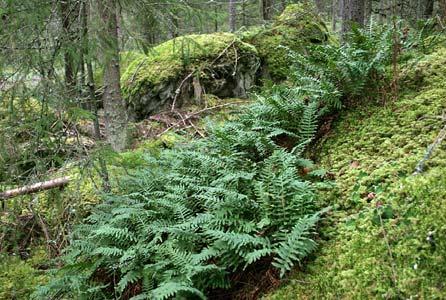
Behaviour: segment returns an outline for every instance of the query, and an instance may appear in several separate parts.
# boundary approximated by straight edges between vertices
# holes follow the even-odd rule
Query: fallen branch
[[[430,158],[435,150],[441,143],[446,137],[446,124],[442,129],[437,137],[433,143],[429,146],[423,158],[417,165],[415,169],[414,175],[421,174],[424,170],[425,164]]]
[[[47,181],[25,186],[18,188],[5,191],[0,193],[0,201],[16,197],[22,195],[30,194],[59,187],[59,188],[64,186],[68,184],[71,178],[67,176],[65,177],[58,178],[51,180]]]
[[[166,133],[172,129],[180,125],[181,123],[185,124],[185,121],[187,121],[192,118],[198,115],[206,112],[209,111],[225,107],[244,103],[243,101],[238,101],[240,102],[235,102],[227,103],[210,107],[206,108],[203,109],[187,115],[179,121],[175,123],[156,136],[159,137]]]

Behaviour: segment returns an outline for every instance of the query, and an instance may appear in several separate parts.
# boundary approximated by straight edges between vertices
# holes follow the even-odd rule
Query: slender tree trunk
[[[365,0],[365,15],[364,24],[369,24],[371,20],[372,16],[373,2],[372,0]]]
[[[321,13],[325,12],[324,11],[324,5],[322,1],[323,0],[315,0],[316,7],[318,12]]]
[[[175,15],[172,13],[173,14],[169,14],[168,21],[168,25],[167,23],[168,29],[168,38],[171,39],[176,38],[178,35],[178,21]]]
[[[103,101],[105,116],[106,133],[108,142],[115,151],[121,151],[125,149],[128,141],[127,130],[127,117],[126,108],[121,94],[120,79],[119,46],[119,41],[117,23],[117,0],[98,0],[100,14],[102,22],[102,27],[99,35],[101,44],[102,62],[104,67],[103,84],[104,88],[103,97]]]
[[[432,17],[433,16],[434,0],[426,0],[424,10],[423,17],[427,19]]]
[[[78,11],[75,6],[77,5],[70,0],[63,0],[59,2],[59,7],[62,25],[64,44],[65,44],[64,57],[64,68],[65,82],[67,89],[70,94],[74,92],[76,84],[75,74],[74,59],[75,44],[76,36],[74,29],[74,22],[79,12]]]
[[[94,133],[95,139],[98,143],[102,139],[101,137],[99,120],[98,109],[98,102],[96,96],[95,89],[93,68],[89,51],[89,38],[88,27],[89,5],[88,0],[83,0],[82,5],[82,32],[84,52],[83,58],[87,67],[87,85],[89,96],[89,103],[90,109],[94,115]],[[111,188],[107,166],[105,160],[101,157],[99,157],[99,171],[102,182],[102,187],[105,192],[110,192]]]
[[[362,27],[364,24],[364,14],[365,4],[365,0],[350,0],[351,2],[351,7],[350,5],[351,11],[351,22],[355,23]]]
[[[229,0],[229,26],[230,32],[235,32],[236,30],[236,0]]]
[[[350,13],[351,9],[350,8],[350,2],[353,0],[341,0],[342,6],[341,5],[342,24],[341,32],[343,37],[350,31],[350,25],[351,20]]]
[[[214,7],[214,31],[217,32],[218,32],[219,27],[218,20],[218,4],[219,3],[215,2]]]
[[[439,14],[443,21],[446,19],[446,0],[440,0],[439,3],[439,10],[440,8]]]
[[[246,16],[247,16],[246,6],[246,2],[244,0],[242,3],[242,25],[245,27],[249,26],[248,25]]]
[[[336,0],[332,0],[332,29],[334,33],[336,30],[337,21],[339,8],[339,2]]]
[[[380,24],[384,24],[386,17],[385,7],[386,1],[382,0],[380,1],[379,12],[379,20]]]
[[[271,20],[272,16],[272,12],[274,4],[274,0],[263,0],[261,2],[262,14],[262,18],[266,21]]]

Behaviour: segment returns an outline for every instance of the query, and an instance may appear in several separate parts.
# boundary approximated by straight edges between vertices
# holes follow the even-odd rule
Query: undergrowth
[[[324,210],[318,200],[318,191],[329,186],[323,180],[327,173],[316,167],[306,156],[306,152],[317,131],[321,117],[341,109],[348,99],[366,92],[379,94],[378,83],[374,89],[368,84],[370,79],[379,80],[381,84],[388,84],[389,39],[377,44],[381,35],[374,32],[355,31],[352,43],[341,47],[327,46],[313,48],[311,60],[290,52],[300,76],[291,76],[286,84],[275,87],[259,96],[253,104],[243,108],[238,116],[222,125],[210,126],[207,138],[145,156],[146,167],[120,183],[125,196],[109,195],[76,230],[61,262],[64,266],[56,272],[49,284],[40,288],[34,296],[38,298],[75,298],[106,299],[113,298],[130,299],[205,298],[213,289],[230,288],[229,274],[243,270],[257,263],[270,263],[269,268],[283,276],[316,249],[316,226]],[[322,69],[328,63],[330,67]]]

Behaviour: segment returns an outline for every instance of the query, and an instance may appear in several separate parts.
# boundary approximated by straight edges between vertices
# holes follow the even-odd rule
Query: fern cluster
[[[319,98],[308,99],[281,89],[267,97],[259,96],[256,102],[244,108],[237,118],[222,125],[211,126],[209,137],[186,145],[182,145],[145,158],[150,167],[135,174],[124,185],[126,196],[109,196],[75,231],[72,242],[64,257],[64,266],[47,286],[41,287],[35,295],[40,298],[63,296],[96,299],[115,297],[138,299],[166,299],[173,296],[186,297],[193,295],[203,298],[209,289],[230,287],[228,276],[231,272],[240,271],[266,258],[283,275],[316,248],[314,233],[320,214],[316,205],[319,171],[304,175],[303,169],[315,169],[311,161],[302,157],[304,149],[314,136],[320,111]]]
[[[394,32],[377,27],[366,30],[354,30],[348,42],[340,46],[330,45],[315,46],[307,56],[290,53],[296,64],[296,73],[291,75],[286,85],[275,86],[259,95],[254,103],[244,108],[237,117],[223,125],[210,125],[208,138],[163,151],[158,154],[146,157],[148,168],[137,172],[122,185],[126,196],[108,195],[106,201],[95,210],[75,232],[71,244],[64,257],[64,265],[49,284],[39,289],[35,296],[42,298],[59,297],[102,299],[116,298],[131,299],[205,298],[210,289],[230,288],[229,274],[239,272],[257,263],[267,263],[283,275],[315,249],[315,228],[321,214],[316,204],[318,188],[322,185],[323,170],[318,170],[303,154],[315,135],[320,117],[344,106],[345,101],[373,91],[387,78],[396,33],[404,43],[404,31]],[[414,47],[412,39],[401,47]]]
[[[311,95],[318,95],[328,111],[338,110],[358,99],[369,99],[378,98],[387,92],[393,75],[391,65],[409,59],[413,50],[425,44],[423,31],[410,28],[402,21],[398,21],[393,26],[379,26],[372,23],[367,29],[353,28],[343,44],[339,45],[331,44],[315,45],[310,48],[308,54],[290,53],[296,63],[295,67],[296,71],[291,74],[291,79],[296,87]]]

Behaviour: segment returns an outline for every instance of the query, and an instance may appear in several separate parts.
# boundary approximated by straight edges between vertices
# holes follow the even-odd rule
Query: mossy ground
[[[9,256],[0,254],[0,299],[30,299],[30,296],[34,290],[35,286],[46,283],[48,279],[48,276],[43,269],[39,269],[48,259],[44,250],[36,249],[32,259],[25,261],[16,256]]]
[[[321,249],[304,269],[295,272],[288,283],[276,292],[265,298],[270,299],[440,299],[446,298],[446,205],[446,144],[441,144],[427,163],[425,173],[413,175],[416,166],[446,123],[440,118],[446,110],[446,85],[444,78],[446,71],[446,49],[441,49],[404,71],[403,83],[412,89],[404,91],[397,101],[381,105],[364,103],[340,118],[327,138],[319,155],[321,164],[336,174],[337,189],[324,196],[325,205],[330,205],[335,208],[328,218],[321,239]]]

